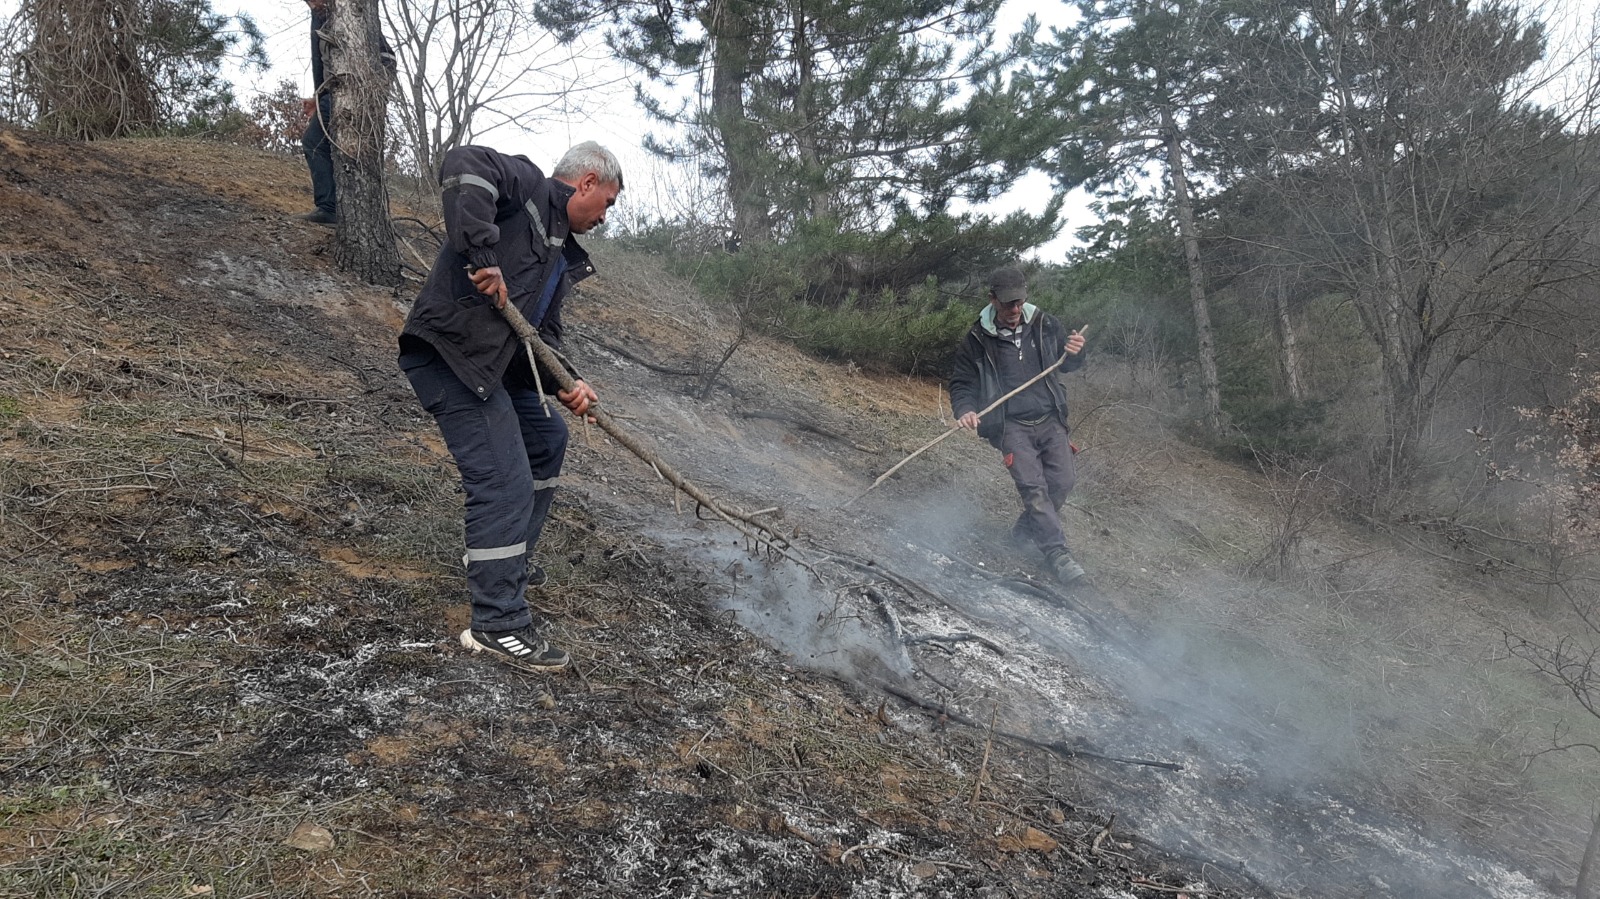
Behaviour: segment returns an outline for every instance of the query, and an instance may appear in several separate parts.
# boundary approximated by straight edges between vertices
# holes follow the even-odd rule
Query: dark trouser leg
[[[1023,504],[1023,511],[1015,531],[1027,533],[1041,551],[1047,554],[1067,548],[1041,454],[1039,432],[1051,428],[1051,424],[1032,426],[1006,421],[1000,448]]]
[[[1037,427],[1036,442],[1047,488],[1053,507],[1058,513],[1075,486],[1076,477],[1075,460],[1070,448],[1069,431],[1058,419],[1052,419]]]
[[[467,576],[472,605],[472,629],[489,632],[515,630],[533,622],[524,594],[528,577],[526,536],[535,505],[528,453],[514,403],[503,386],[483,401],[467,389],[432,349],[404,355],[400,363],[423,405],[435,419],[460,472],[466,499],[465,522]]]
[[[540,538],[554,497],[568,442],[569,432],[560,404],[553,398],[548,398],[548,407],[541,404],[539,395],[533,390],[511,389],[510,396],[517,413],[533,487],[533,503],[524,534],[524,542],[531,557]]]
[[[330,96],[324,95],[318,98],[317,111],[309,123],[302,137],[302,147],[310,172],[316,208],[328,213],[335,213],[337,209],[335,180],[328,127],[331,122],[332,101]]]

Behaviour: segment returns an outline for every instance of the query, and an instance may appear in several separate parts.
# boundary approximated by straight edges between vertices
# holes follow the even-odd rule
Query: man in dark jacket
[[[426,410],[433,415],[458,466],[465,494],[466,569],[473,619],[459,639],[464,646],[526,668],[550,670],[566,667],[569,656],[540,637],[523,591],[542,582],[542,571],[529,563],[548,513],[567,444],[568,428],[560,415],[552,412],[544,395],[553,392],[572,414],[583,416],[598,397],[568,366],[576,387],[557,391],[554,373],[533,366],[500,310],[509,301],[537,328],[543,341],[559,352],[562,338],[561,309],[571,286],[595,271],[574,237],[600,224],[622,188],[622,172],[614,154],[590,141],[569,149],[548,177],[527,158],[472,145],[447,152],[441,170],[446,241],[400,335],[400,365]]]
[[[310,118],[302,137],[302,146],[312,181],[315,209],[300,218],[309,222],[330,226],[338,224],[337,199],[330,126],[332,118],[332,89],[325,79],[321,32],[328,22],[333,0],[305,0],[311,12],[311,58],[314,99],[303,100],[303,114]],[[380,34],[380,61],[391,77],[396,69],[396,56]]]
[[[1055,318],[1027,302],[1027,280],[1022,268],[1007,264],[991,273],[989,303],[960,344],[948,386],[952,408],[959,426],[974,430],[998,449],[1022,499],[1023,512],[1011,531],[1015,538],[1030,540],[1043,552],[1052,571],[1061,583],[1072,583],[1085,573],[1069,552],[1058,512],[1075,483],[1075,465],[1068,437],[1068,409],[1065,388],[1053,372],[980,418],[979,412],[1066,356],[1058,371],[1071,371],[1082,367],[1083,335],[1066,331]]]

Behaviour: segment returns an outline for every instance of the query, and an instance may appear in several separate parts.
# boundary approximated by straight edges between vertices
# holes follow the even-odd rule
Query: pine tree
[[[327,77],[333,92],[333,156],[340,211],[334,258],[341,269],[352,272],[370,282],[393,285],[401,282],[401,264],[390,212],[385,169],[386,155],[386,105],[393,71],[381,61],[381,38],[377,0],[340,0],[332,9],[321,43]]]
[[[1164,170],[1169,210],[1177,225],[1186,263],[1206,428],[1213,437],[1220,436],[1222,419],[1218,369],[1197,214],[1200,198],[1196,196],[1196,126],[1211,116],[1226,83],[1228,36],[1234,13],[1231,4],[1194,0],[1086,0],[1078,4],[1078,24],[1035,46],[1032,53],[1041,105],[1053,109],[1070,136],[1045,163],[1061,187],[1125,187],[1154,165]]]
[[[621,55],[665,86],[681,86],[696,77],[694,98],[676,105],[645,89],[640,94],[651,116],[680,130],[676,139],[651,141],[650,148],[667,158],[693,160],[724,185],[733,227],[746,248],[828,232],[842,236],[900,234],[912,245],[930,230],[957,233],[945,251],[914,271],[889,259],[864,257],[848,243],[830,248],[835,286],[868,290],[919,283],[926,277],[986,265],[1054,236],[1057,206],[1032,219],[1028,228],[984,229],[985,219],[953,214],[956,201],[983,201],[998,195],[1053,139],[1021,106],[1022,94],[1010,87],[1005,76],[1013,54],[993,47],[993,23],[998,0],[875,0],[869,3],[811,0],[759,4],[748,0],[707,0],[676,8],[601,0],[548,0],[542,13],[551,24],[619,20],[607,37]],[[1020,243],[969,245],[961,235],[1005,233],[1012,240],[1026,230]]]

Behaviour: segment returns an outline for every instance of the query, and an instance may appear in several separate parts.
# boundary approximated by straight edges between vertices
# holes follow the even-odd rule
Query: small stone
[[[309,852],[317,852],[331,850],[334,845],[334,838],[332,832],[318,825],[303,822],[296,826],[289,836],[284,842],[287,846]]]

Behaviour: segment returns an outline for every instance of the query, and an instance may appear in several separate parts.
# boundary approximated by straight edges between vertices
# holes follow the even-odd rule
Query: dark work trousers
[[[404,352],[399,361],[423,407],[434,417],[458,468],[465,494],[466,569],[472,606],[472,629],[489,632],[515,630],[533,622],[524,594],[528,581],[529,559],[547,519],[568,442],[568,430],[561,405],[551,397],[546,408],[535,390],[502,384],[484,400],[468,389],[435,351],[430,348]]]
[[[1057,415],[1050,415],[1038,424],[1026,424],[1014,419],[1006,419],[1001,440],[1001,453],[1023,502],[1023,511],[1012,531],[1014,535],[1031,540],[1046,555],[1068,548],[1059,517],[1059,510],[1074,487],[1076,478],[1075,464],[1068,437],[1068,431]]]
[[[317,98],[316,111],[306,128],[302,138],[303,150],[311,176],[315,205],[319,210],[329,213],[335,213],[337,208],[335,179],[331,151],[332,143],[329,136],[332,112],[332,99],[330,94],[324,93]]]

